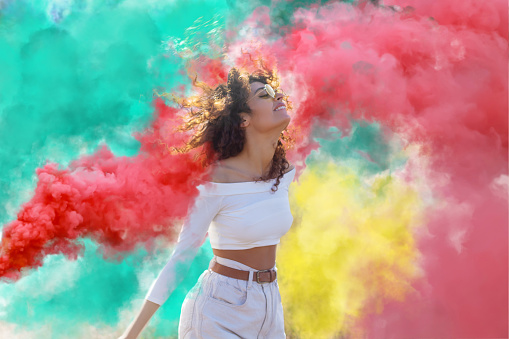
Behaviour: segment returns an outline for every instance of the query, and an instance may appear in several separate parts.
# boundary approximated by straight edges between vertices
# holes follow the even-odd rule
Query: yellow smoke
[[[282,238],[278,253],[277,266],[281,274],[278,278],[285,316],[286,331],[290,337],[317,338],[362,337],[361,333],[354,333],[354,322],[369,312],[380,312],[387,300],[403,300],[406,294],[412,290],[410,282],[419,275],[417,263],[418,253],[414,243],[413,231],[421,223],[423,206],[416,191],[402,180],[385,172],[367,180],[357,175],[351,167],[344,167],[331,162],[326,165],[322,163],[307,167],[297,182],[293,182],[290,187],[290,202],[295,223],[289,233]]]

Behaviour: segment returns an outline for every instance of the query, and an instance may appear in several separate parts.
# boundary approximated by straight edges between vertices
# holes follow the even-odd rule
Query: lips
[[[280,107],[282,106],[286,106],[285,105],[284,103],[280,103],[277,105],[276,106],[274,109],[275,110]]]

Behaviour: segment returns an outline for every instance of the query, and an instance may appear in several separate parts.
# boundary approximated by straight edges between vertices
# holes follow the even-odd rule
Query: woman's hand
[[[140,334],[151,318],[160,306],[159,305],[148,300],[145,300],[143,304],[141,309],[133,321],[122,335],[117,339],[137,339],[138,335]]]

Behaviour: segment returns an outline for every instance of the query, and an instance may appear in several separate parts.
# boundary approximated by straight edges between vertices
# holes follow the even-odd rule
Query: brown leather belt
[[[232,278],[244,280],[249,280],[249,271],[240,270],[236,269],[223,265],[219,263],[212,259],[209,266],[209,269],[219,274],[227,276]],[[277,278],[277,274],[276,270],[273,269],[269,270],[262,270],[253,272],[253,281],[260,283],[268,283],[272,282]]]

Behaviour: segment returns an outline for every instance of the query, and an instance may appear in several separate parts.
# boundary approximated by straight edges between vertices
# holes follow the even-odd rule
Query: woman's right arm
[[[158,309],[160,305],[145,299],[141,309],[133,321],[125,331],[118,339],[136,339],[145,327],[153,315]]]
[[[150,287],[145,297],[145,300],[140,311],[133,321],[120,338],[137,338],[158,308],[168,299],[170,295],[179,283],[183,281],[194,258],[203,244],[210,224],[221,208],[222,201],[222,197],[211,194],[204,186],[198,186],[200,193],[195,200],[193,205],[184,222],[178,238],[177,243],[168,261]]]

